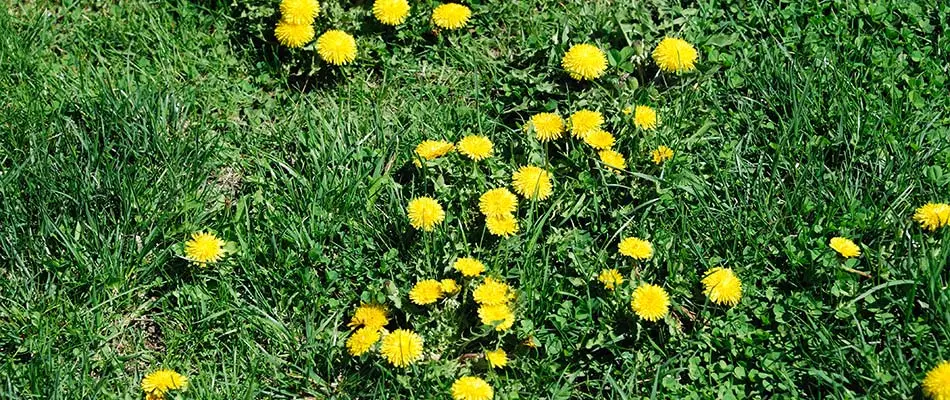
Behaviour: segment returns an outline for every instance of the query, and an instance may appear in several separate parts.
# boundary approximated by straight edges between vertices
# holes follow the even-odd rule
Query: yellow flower
[[[282,20],[276,25],[274,32],[275,37],[277,38],[281,45],[291,48],[300,48],[312,40],[315,34],[313,27],[308,24],[292,24]]]
[[[353,356],[360,356],[369,350],[380,338],[380,334],[378,330],[364,327],[357,330],[349,337],[346,343],[346,346],[349,352]]]
[[[479,198],[479,209],[483,215],[491,217],[498,217],[512,214],[516,210],[517,204],[517,197],[506,188],[496,188],[486,192]]]
[[[312,24],[314,19],[318,16],[320,10],[320,6],[317,0],[282,0],[279,7],[282,20],[295,25],[308,25]]]
[[[634,116],[634,123],[636,127],[646,130],[654,130],[658,124],[658,120],[656,110],[651,107],[639,105],[635,107]]]
[[[460,291],[460,287],[454,279],[442,279],[440,282],[441,289],[444,293],[449,294],[454,294]]]
[[[396,26],[403,23],[409,14],[410,6],[407,0],[375,0],[373,7],[374,16],[383,24]]]
[[[478,303],[484,305],[495,305],[504,304],[511,300],[514,296],[513,291],[509,285],[503,282],[498,281],[490,277],[487,277],[484,282],[473,291],[473,299]]]
[[[422,158],[426,160],[432,160],[442,156],[450,152],[454,149],[454,145],[452,143],[445,141],[425,140],[415,147],[415,153]]]
[[[496,368],[501,368],[507,365],[508,360],[506,352],[502,349],[498,349],[486,352],[485,355],[486,360],[488,361],[491,367]]]
[[[931,398],[937,400],[950,400],[950,361],[943,361],[927,373],[922,383],[924,393]]]
[[[673,72],[678,73],[690,71],[695,69],[695,62],[698,58],[698,54],[695,48],[690,44],[682,39],[665,37],[657,46],[652,54],[654,60],[661,70],[668,72]]]
[[[517,233],[519,228],[517,223],[517,219],[511,214],[506,214],[499,216],[490,216],[486,217],[486,226],[489,232],[493,235],[507,238]]]
[[[514,314],[508,304],[502,303],[503,304],[490,305],[484,304],[479,307],[478,314],[483,324],[488,325],[494,325],[496,331],[505,331],[511,328],[514,322]]]
[[[636,314],[641,318],[648,321],[655,322],[662,318],[668,313],[669,305],[669,299],[668,295],[664,289],[656,285],[648,284],[642,284],[633,291],[631,302],[631,307]]]
[[[435,199],[428,197],[419,197],[410,201],[407,207],[407,213],[411,224],[414,228],[426,231],[432,231],[436,225],[440,223],[444,220],[445,214],[440,204]]]
[[[488,383],[481,379],[476,377],[467,376],[458,379],[453,384],[451,388],[452,392],[453,400],[493,400],[493,389]]]
[[[619,286],[624,280],[622,276],[617,269],[603,269],[600,273],[598,277],[599,281],[604,284],[605,288],[609,290],[614,290],[616,286]]]
[[[433,303],[440,299],[443,295],[442,286],[440,282],[435,280],[430,280],[418,281],[411,291],[410,290],[409,296],[412,302],[419,305],[425,305]]]
[[[387,315],[387,312],[383,306],[378,304],[361,304],[356,310],[348,326],[352,328],[356,328],[362,326],[371,330],[379,330],[389,323]]]
[[[604,116],[599,112],[584,109],[576,112],[570,116],[571,132],[574,137],[579,138],[584,138],[591,132],[599,130],[604,122]]]
[[[842,237],[835,237],[830,239],[829,246],[840,254],[846,258],[859,257],[861,253],[860,249],[854,242],[849,239]]]
[[[461,139],[458,143],[458,151],[472,160],[477,161],[490,157],[492,153],[493,147],[491,140],[484,136],[470,135]]]
[[[634,237],[626,237],[618,244],[619,252],[623,255],[628,256],[640,260],[646,260],[651,258],[653,254],[653,247],[650,242]]]
[[[331,64],[339,66],[353,62],[357,55],[357,48],[355,39],[351,35],[339,30],[330,30],[321,35],[317,40],[316,48],[317,52],[323,60]]]
[[[716,267],[707,271],[705,276],[702,281],[704,288],[704,293],[712,302],[723,305],[735,306],[740,301],[742,294],[741,280],[736,276],[732,270],[728,268]]]
[[[433,10],[432,19],[435,25],[441,28],[453,30],[465,26],[471,15],[471,10],[467,7],[459,4],[451,3],[447,3],[438,6]]]
[[[562,62],[562,66],[570,75],[574,80],[592,80],[601,77],[605,72],[607,68],[607,61],[605,53],[594,45],[588,44],[578,44],[572,46],[563,57]]]
[[[529,129],[533,128],[536,138],[542,142],[559,139],[564,131],[564,121],[560,116],[554,113],[539,113],[532,116],[524,128]]]
[[[658,165],[663,162],[667,160],[672,159],[673,155],[673,150],[666,146],[659,146],[657,149],[653,150],[651,154],[653,162]]]
[[[187,388],[188,384],[188,378],[170,369],[160,369],[145,376],[141,382],[141,388],[147,394],[159,398],[163,398],[165,394],[172,390],[182,390]]]
[[[380,350],[381,355],[391,364],[397,367],[405,367],[416,362],[421,358],[423,349],[423,338],[416,333],[410,330],[398,329],[387,335],[383,338]]]
[[[626,106],[622,111],[623,114],[626,115],[630,115],[632,112],[633,114],[633,108],[629,106]]]
[[[184,246],[186,259],[200,266],[205,266],[209,263],[217,263],[225,254],[224,248],[225,242],[211,233],[198,232],[191,235],[192,239],[187,241]]]
[[[459,259],[454,263],[453,267],[458,271],[465,277],[474,277],[480,275],[485,269],[484,264],[478,260],[470,257],[464,257]]]
[[[602,150],[611,148],[614,144],[615,140],[614,136],[610,133],[606,131],[602,130],[597,130],[588,134],[584,139],[585,143],[596,149]]]
[[[598,153],[601,161],[610,169],[616,172],[625,168],[626,168],[626,164],[624,156],[620,153],[613,150],[608,149],[606,150],[602,150]]]
[[[950,224],[950,205],[943,203],[927,203],[927,204],[916,209],[913,219],[919,223],[924,230],[934,231],[939,228]]]
[[[529,165],[522,167],[512,175],[513,185],[516,191],[525,198],[543,200],[549,197],[553,191],[553,185],[550,176],[548,172],[538,167]]]

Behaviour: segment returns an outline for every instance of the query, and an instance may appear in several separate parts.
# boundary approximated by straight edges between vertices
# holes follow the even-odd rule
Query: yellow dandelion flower
[[[635,289],[632,295],[631,302],[631,307],[638,317],[648,321],[655,322],[665,317],[669,309],[669,297],[666,291],[659,286],[650,284],[642,284]]]
[[[313,20],[319,15],[320,7],[318,0],[282,0],[279,6],[282,20],[295,25],[312,25]]]
[[[586,80],[593,80],[602,76],[605,72],[607,68],[607,59],[605,53],[594,45],[588,44],[576,44],[571,47],[564,56],[562,60],[562,66],[570,75],[573,79],[581,81]]]
[[[544,142],[559,139],[564,131],[565,128],[563,119],[558,115],[554,113],[540,113],[532,116],[526,125],[526,129],[533,129],[536,137],[539,141]]]
[[[723,305],[735,306],[740,301],[742,294],[741,281],[730,268],[715,267],[707,271],[705,276],[702,281],[704,288],[704,293],[712,302]]]
[[[457,282],[453,279],[442,279],[440,282],[441,289],[444,293],[449,294],[454,294],[460,291],[460,288]]]
[[[384,24],[393,26],[401,24],[404,22],[409,14],[410,6],[407,0],[375,0],[373,7],[373,13],[377,20]]]
[[[916,209],[913,219],[919,223],[924,230],[934,231],[949,224],[950,224],[950,205],[943,203],[927,203],[927,204]]]
[[[619,173],[619,170],[626,169],[626,164],[624,156],[620,153],[613,150],[608,149],[606,150],[602,150],[598,153],[601,161],[603,163],[610,169],[614,171]]]
[[[465,277],[474,277],[480,275],[485,269],[484,263],[474,258],[468,257],[463,257],[455,261],[453,268],[460,272]]]
[[[198,232],[191,235],[191,240],[186,241],[184,247],[185,255],[186,259],[197,265],[205,266],[209,263],[215,263],[222,259],[225,253],[224,247],[226,243],[211,233]]]
[[[473,290],[473,299],[478,303],[484,305],[495,305],[504,304],[510,301],[514,296],[514,292],[508,284],[497,280],[491,277],[487,277],[484,282]]]
[[[633,114],[633,108],[630,106],[626,106],[623,110],[622,108],[622,113],[625,115],[630,115],[632,112]]]
[[[458,143],[458,149],[460,153],[475,161],[479,161],[491,156],[493,149],[493,145],[491,140],[484,136],[470,135],[461,139]]]
[[[425,305],[433,303],[440,299],[443,295],[442,286],[440,282],[435,280],[429,280],[418,281],[409,294],[410,300],[414,303],[420,305]]]
[[[648,241],[633,237],[626,237],[618,245],[619,252],[623,255],[639,260],[645,260],[650,259],[653,255],[653,245]]]
[[[491,305],[484,304],[479,307],[478,312],[479,317],[482,323],[486,325],[494,325],[496,331],[505,331],[511,328],[514,322],[514,314],[508,304],[504,303]]]
[[[598,150],[609,149],[615,144],[615,140],[614,136],[610,133],[606,131],[602,130],[597,130],[590,133],[584,138],[585,143]]]
[[[282,45],[291,48],[299,48],[312,41],[315,34],[313,27],[308,24],[292,24],[285,21],[280,21],[275,28],[274,34],[280,43]]]
[[[486,227],[491,234],[496,236],[500,236],[507,238],[517,233],[519,228],[518,225],[517,220],[512,214],[505,214],[500,216],[490,216],[486,217]]]
[[[415,153],[420,157],[426,160],[432,160],[445,155],[454,149],[454,145],[448,141],[425,140],[415,147]]]
[[[373,330],[379,330],[389,323],[386,310],[382,305],[376,304],[361,304],[356,310],[348,326],[352,328],[357,328],[361,326]]]
[[[535,166],[528,165],[522,167],[512,175],[513,185],[515,189],[519,194],[528,199],[532,199],[543,200],[549,197],[553,191],[553,184],[549,173],[543,169]]]
[[[624,280],[622,276],[617,269],[603,269],[598,276],[598,280],[603,283],[605,288],[609,290],[613,290],[623,282]]]
[[[922,383],[924,393],[931,398],[937,400],[950,400],[950,361],[942,361],[927,373]]]
[[[364,327],[357,330],[347,339],[346,346],[349,353],[353,356],[359,356],[367,352],[380,338],[379,330]]]
[[[466,6],[454,3],[447,3],[438,6],[433,10],[432,17],[433,23],[440,28],[453,30],[464,27],[471,16],[471,10]]]
[[[657,112],[653,107],[639,105],[635,107],[634,116],[634,123],[637,128],[648,130],[654,130],[658,124]]]
[[[660,146],[651,152],[651,156],[654,163],[658,165],[672,158],[674,153],[673,150],[666,146]]]
[[[657,46],[652,54],[654,60],[661,70],[668,72],[680,73],[694,70],[698,54],[695,48],[689,43],[681,39],[666,37]]]
[[[491,217],[498,217],[513,214],[516,209],[518,201],[515,195],[505,188],[496,188],[486,192],[479,198],[479,208],[482,214]]]
[[[163,398],[165,394],[172,390],[182,390],[187,388],[189,382],[188,378],[170,369],[159,369],[145,376],[142,380],[140,386],[145,393],[159,398]]]
[[[842,256],[846,258],[860,257],[861,252],[860,248],[854,242],[849,239],[842,237],[835,237],[830,239],[829,246],[836,251]]]
[[[383,338],[380,350],[381,355],[392,365],[403,368],[418,361],[422,357],[423,347],[423,338],[416,333],[410,330],[402,329],[398,329],[387,335]]]
[[[486,360],[488,361],[491,367],[496,368],[502,368],[506,366],[508,361],[507,354],[503,349],[498,349],[486,352],[485,355]]]
[[[428,197],[419,197],[410,201],[407,207],[407,213],[411,224],[414,228],[426,231],[432,231],[436,225],[440,223],[444,220],[445,214],[440,204],[435,199]]]
[[[476,377],[467,376],[460,378],[454,382],[451,388],[453,400],[493,400],[493,389],[489,384],[480,378]]]
[[[357,53],[357,47],[355,39],[351,35],[339,30],[330,30],[321,35],[317,40],[316,50],[319,55],[324,61],[337,66],[344,65],[352,62],[356,59]]]
[[[570,116],[571,133],[576,138],[584,138],[590,133],[599,130],[604,122],[604,116],[599,112],[584,109],[576,112]]]

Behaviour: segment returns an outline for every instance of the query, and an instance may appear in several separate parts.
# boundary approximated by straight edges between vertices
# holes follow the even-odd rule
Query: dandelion
[[[849,239],[842,237],[835,237],[830,239],[829,246],[836,251],[842,256],[846,258],[860,257],[861,252],[860,248],[854,242]]]
[[[599,281],[604,284],[605,289],[614,290],[616,286],[619,286],[624,280],[622,276],[617,269],[603,269],[598,276]]]
[[[680,73],[690,71],[695,69],[695,62],[698,58],[698,54],[695,48],[689,43],[681,39],[666,37],[657,45],[652,54],[654,60],[661,70],[668,72]]]
[[[922,383],[924,393],[931,398],[937,400],[950,400],[950,361],[943,361],[927,373]]]
[[[282,20],[275,26],[274,34],[281,45],[291,48],[298,48],[302,47],[309,42],[313,40],[315,33],[313,27],[308,24],[293,24]]]
[[[653,245],[648,241],[633,237],[628,237],[623,239],[618,245],[618,249],[621,254],[639,260],[645,260],[650,259],[653,255]]]
[[[468,257],[463,257],[455,261],[453,268],[460,272],[465,277],[474,277],[480,275],[485,269],[484,263],[474,258]]]
[[[514,292],[509,285],[503,282],[487,277],[484,282],[473,291],[473,299],[478,303],[484,305],[495,305],[504,304],[511,300],[514,296]]]
[[[410,330],[402,329],[398,329],[387,335],[383,338],[380,350],[381,355],[391,364],[397,367],[405,367],[416,362],[421,358],[423,349],[423,338],[416,333]]]
[[[594,45],[588,44],[576,44],[571,47],[564,56],[562,60],[562,66],[570,75],[573,79],[581,81],[586,80],[593,80],[602,76],[605,72],[607,68],[607,61],[605,53]]]
[[[608,149],[606,150],[602,150],[598,153],[601,161],[610,169],[614,171],[619,173],[619,170],[626,168],[626,164],[624,156],[620,153],[613,150]]]
[[[493,149],[493,145],[491,140],[484,136],[470,135],[461,139],[458,143],[458,149],[460,153],[475,161],[479,161],[491,156]]]
[[[414,228],[426,231],[432,231],[436,225],[440,223],[444,220],[445,214],[440,204],[435,199],[428,197],[419,197],[410,201],[407,207],[407,213],[411,224]]]
[[[205,266],[209,263],[215,263],[222,259],[225,253],[224,248],[225,242],[211,233],[199,232],[191,234],[191,240],[186,241],[184,247],[186,259],[200,266]]]
[[[660,146],[651,152],[651,156],[654,163],[658,165],[667,160],[672,159],[673,155],[673,150],[666,146]]]
[[[348,338],[346,345],[348,352],[353,356],[359,356],[367,352],[380,338],[379,330],[364,327],[357,330]]]
[[[934,231],[949,224],[950,224],[950,205],[943,203],[928,203],[923,206],[917,208],[913,219],[919,223],[924,230]]]
[[[730,268],[715,267],[707,271],[705,276],[702,281],[704,288],[704,294],[712,301],[716,304],[734,306],[738,303],[742,295],[742,290],[741,281]]]
[[[373,13],[377,20],[384,24],[393,26],[401,24],[404,22],[409,14],[410,6],[407,0],[375,0],[373,7]]]
[[[543,200],[549,197],[553,191],[553,185],[549,173],[543,169],[530,165],[522,167],[512,175],[513,185],[516,191],[524,197],[528,199],[532,199]]]
[[[460,378],[454,382],[451,388],[453,400],[493,400],[493,389],[489,384],[480,378],[476,377],[467,376]]]
[[[514,314],[508,304],[502,303],[503,304],[487,305],[484,304],[479,307],[478,312],[479,317],[482,323],[486,325],[494,325],[496,331],[505,331],[511,328],[514,322]]]
[[[631,106],[627,106],[621,110],[624,115],[630,115],[632,112],[633,114],[633,109]]]
[[[378,304],[361,304],[356,310],[348,326],[352,328],[356,328],[361,326],[373,330],[379,330],[389,323],[387,312],[383,306]]]
[[[312,24],[314,19],[318,16],[320,10],[320,6],[317,0],[282,0],[279,6],[282,20],[295,25],[308,25]]]
[[[506,352],[502,349],[498,349],[486,352],[485,355],[486,360],[488,361],[491,367],[496,368],[504,368],[507,364],[508,360]]]
[[[172,390],[183,390],[187,388],[189,382],[188,378],[170,369],[159,369],[145,376],[142,380],[140,385],[143,391],[149,396],[153,398],[162,399],[166,393]]]
[[[614,136],[610,133],[606,131],[602,130],[597,130],[590,133],[584,138],[585,143],[596,149],[602,150],[603,149],[609,149],[615,144],[615,140]]]
[[[440,299],[443,295],[442,284],[438,281],[429,279],[417,282],[409,294],[410,300],[414,303],[420,305],[425,305],[433,303]]]
[[[564,121],[560,116],[554,113],[539,113],[532,116],[525,128],[533,128],[536,137],[539,141],[544,142],[559,139],[564,131]]]
[[[465,26],[471,15],[471,10],[467,7],[463,5],[452,3],[447,3],[438,6],[433,10],[432,17],[433,23],[440,28],[453,30],[461,28]]]
[[[669,305],[669,297],[665,290],[659,286],[650,284],[642,284],[634,290],[631,300],[631,307],[638,317],[648,321],[655,322],[662,318],[668,313]]]
[[[658,120],[656,111],[653,107],[639,105],[635,107],[634,116],[634,123],[637,128],[647,130],[654,130],[658,124]]]
[[[518,201],[516,196],[506,188],[497,188],[485,192],[479,199],[479,209],[482,214],[489,217],[499,217],[512,214],[516,209]]]
[[[351,35],[339,30],[330,30],[321,35],[317,40],[316,48],[317,52],[323,60],[331,64],[339,66],[353,62],[357,55],[357,48],[355,39]]]
[[[454,294],[459,292],[460,288],[457,282],[453,279],[444,279],[439,282],[442,290],[445,294]]]
[[[570,116],[571,133],[576,138],[583,138],[593,131],[599,130],[604,122],[604,116],[599,112],[584,109],[576,112]]]
[[[500,236],[507,238],[517,233],[519,228],[518,225],[517,220],[512,214],[505,214],[500,216],[492,216],[486,217],[486,227],[491,235]]]
[[[420,157],[426,160],[432,160],[440,157],[450,152],[454,149],[454,145],[448,141],[425,140],[415,147],[415,153]]]

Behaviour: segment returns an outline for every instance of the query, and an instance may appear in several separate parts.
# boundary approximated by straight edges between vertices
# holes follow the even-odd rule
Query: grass
[[[425,21],[428,2],[416,4],[407,27],[391,32],[367,22],[369,5],[327,2],[320,24],[347,26],[365,49],[356,66],[328,70],[309,53],[278,49],[266,35],[274,17],[275,2],[102,1],[4,2],[0,18],[0,392],[2,398],[143,398],[138,384],[145,373],[164,365],[190,376],[193,385],[179,398],[446,398],[453,380],[468,373],[488,379],[500,399],[763,398],[920,398],[920,380],[938,361],[950,358],[950,303],[947,232],[925,233],[910,218],[918,205],[950,201],[950,99],[946,87],[950,7],[938,1],[698,2],[473,2],[473,29],[434,36]],[[518,289],[518,322],[505,336],[479,325],[469,300],[425,308],[410,304],[405,294],[418,279],[451,277],[450,262],[470,253]],[[427,360],[404,371],[390,368],[377,356],[354,358],[345,353],[346,323],[359,301],[383,301],[393,310],[394,326],[413,328],[426,338]],[[609,174],[579,142],[565,139],[545,148],[524,136],[520,126],[532,113],[555,110],[564,115],[583,106],[604,111],[632,173]],[[551,164],[556,193],[543,203],[520,205],[521,234],[499,241],[485,232],[474,201],[485,189],[507,184],[512,168],[530,162]],[[675,302],[672,315],[658,325],[638,321],[629,310],[629,283],[615,294],[604,291],[594,277],[605,267],[666,287]],[[497,145],[496,157],[475,167],[454,155],[419,170],[411,165],[411,150],[424,138],[458,139],[468,132],[488,135]],[[569,81],[558,66],[567,44],[589,40],[609,49],[612,66],[608,76],[588,86]],[[697,43],[701,70],[687,76],[659,75],[645,56],[666,33]],[[208,228],[234,244],[235,253],[214,268],[195,268],[178,257],[189,233]],[[731,310],[707,304],[698,284],[704,270],[729,265],[743,278],[745,297]],[[423,235],[410,228],[403,212],[409,198],[434,194],[450,214],[440,231]],[[615,244],[627,234],[647,238],[657,247],[654,260],[634,266],[618,257]],[[664,124],[651,135],[636,130],[619,110],[636,103],[657,106]],[[846,235],[862,245],[862,258],[842,263],[826,245],[830,236]],[[500,345],[514,359],[506,370],[487,371],[475,355]],[[649,163],[649,150],[663,143],[677,152],[662,168]],[[534,350],[519,344],[530,334],[541,346]]]

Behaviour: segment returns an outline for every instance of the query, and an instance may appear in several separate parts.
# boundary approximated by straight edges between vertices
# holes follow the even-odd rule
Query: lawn
[[[412,1],[408,18],[396,28],[374,20],[372,1],[323,1],[314,24],[316,36],[335,28],[352,34],[358,47],[356,61],[338,67],[322,60],[312,43],[298,50],[281,46],[274,35],[280,0],[0,0],[0,399],[144,399],[142,379],[164,367],[188,377],[187,389],[166,394],[167,399],[449,399],[459,377],[478,377],[492,387],[495,399],[928,398],[921,381],[950,354],[950,226],[926,230],[913,216],[925,203],[950,203],[950,3],[938,0],[696,1],[465,0],[473,15],[461,29],[440,29],[430,20],[436,0]],[[533,115],[552,112],[566,119],[580,109],[599,111],[626,165],[617,171],[604,164],[589,142],[566,132],[556,140],[539,141]],[[493,235],[479,206],[480,195],[493,188],[507,188],[517,195],[517,233]],[[346,344],[357,331],[350,321],[361,304],[381,306],[388,314],[379,342],[358,356]],[[487,137],[494,144],[491,157],[473,162],[461,149],[427,161],[414,152],[423,140],[459,141],[470,134]],[[607,55],[607,70],[595,80],[575,80],[561,65],[566,51],[580,43],[593,44]],[[694,71],[679,73],[660,70],[651,53],[664,37],[683,38],[699,52]],[[702,280],[713,267],[728,267],[741,282],[741,298],[735,306],[711,301]],[[393,365],[381,347],[402,328],[422,338],[423,353],[403,367]],[[505,301],[514,323],[485,322],[485,281],[507,283],[513,292]],[[654,322],[630,305],[634,291],[647,283],[663,288],[671,304]],[[550,196],[520,192],[511,175],[527,164],[545,169],[553,181]],[[196,263],[185,245],[196,232],[210,232],[225,242],[219,262]],[[445,212],[429,231],[414,227],[406,207],[420,197],[434,198]],[[652,244],[651,256],[636,260],[617,251],[627,237],[642,238]],[[417,281],[455,279],[458,293],[437,284],[432,304],[420,304]],[[639,126],[630,110],[639,105],[655,108],[659,123],[653,130]],[[832,237],[847,237],[859,246],[860,256],[845,258],[828,245]],[[478,258],[486,271],[467,278],[452,266],[462,257]],[[597,277],[614,268],[624,280],[609,290]],[[492,368],[484,353],[504,349],[508,365]],[[661,145],[673,150],[672,158],[656,164],[650,154]],[[950,397],[950,370],[942,389]]]

